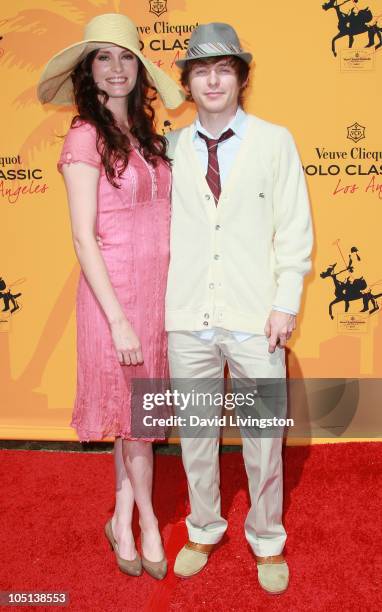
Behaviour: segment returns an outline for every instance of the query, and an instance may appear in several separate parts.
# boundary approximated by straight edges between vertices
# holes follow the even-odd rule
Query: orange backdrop
[[[304,403],[299,400],[291,409],[297,414],[302,405],[309,412],[315,402],[325,403],[330,427],[317,417],[309,438],[379,437],[382,427],[377,423],[382,337],[381,299],[382,289],[382,264],[379,252],[382,211],[382,148],[380,114],[382,55],[382,0],[363,2],[329,0],[323,7],[322,0],[233,3],[229,0],[157,0],[136,2],[105,0],[17,0],[2,5],[0,19],[0,65],[2,81],[0,173],[1,240],[0,279],[1,418],[0,434],[2,438],[75,440],[77,435],[69,426],[75,387],[75,336],[74,299],[78,268],[72,246],[64,185],[55,165],[73,110],[39,105],[34,91],[43,66],[55,52],[81,39],[84,24],[94,15],[107,12],[126,12],[139,27],[146,55],[176,78],[178,71],[173,62],[184,53],[192,30],[197,24],[216,20],[229,22],[238,30],[244,47],[252,51],[255,59],[250,89],[247,94],[246,109],[267,120],[287,126],[295,136],[306,173],[311,199],[315,230],[314,269],[307,281],[298,330],[289,348],[289,375],[306,378]],[[185,125],[193,119],[193,106],[186,105],[180,110],[168,113],[158,108],[158,130],[165,131]],[[349,310],[345,312],[345,298],[333,305],[333,319],[329,317],[328,305],[334,299],[335,281],[344,298],[349,297]],[[366,279],[367,311],[360,312],[364,304],[357,283],[360,278]],[[338,415],[335,409],[343,401],[351,403],[353,412],[344,419],[343,408]],[[326,379],[341,379],[334,392]],[[331,40],[339,34],[334,51]],[[358,384],[356,392],[349,382]]]

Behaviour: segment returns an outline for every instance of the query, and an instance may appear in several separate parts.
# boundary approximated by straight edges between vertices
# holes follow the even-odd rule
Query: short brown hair
[[[243,104],[243,94],[249,74],[250,68],[246,61],[239,57],[230,55],[226,55],[222,56],[215,56],[210,58],[189,60],[185,63],[181,73],[180,80],[182,85],[186,90],[187,96],[187,100],[192,101],[192,97],[189,91],[189,78],[192,68],[199,65],[210,65],[221,61],[222,60],[226,60],[229,66],[233,67],[239,83],[240,89],[238,102],[241,107]]]

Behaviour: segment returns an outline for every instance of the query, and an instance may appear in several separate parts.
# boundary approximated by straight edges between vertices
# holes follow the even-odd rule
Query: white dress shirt
[[[198,116],[193,125],[193,143],[205,174],[207,174],[208,164],[208,151],[206,141],[198,135],[198,131],[202,133],[210,139],[218,139],[222,133],[231,128],[234,133],[231,137],[219,143],[217,150],[217,156],[219,165],[220,179],[222,188],[227,178],[246,131],[247,125],[247,115],[243,109],[239,106],[235,115],[231,120],[218,134],[213,136],[202,126]],[[212,340],[216,332],[216,328],[207,329],[193,332],[203,340]],[[253,334],[239,331],[234,331],[230,332],[239,343],[253,336]],[[272,309],[294,315],[297,314],[284,308],[280,308],[274,305]]]

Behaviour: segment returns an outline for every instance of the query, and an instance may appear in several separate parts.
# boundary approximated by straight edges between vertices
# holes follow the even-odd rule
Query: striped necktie
[[[221,191],[221,186],[219,166],[217,152],[219,143],[232,137],[234,133],[232,129],[224,131],[218,139],[213,139],[209,138],[201,132],[197,132],[200,138],[206,141],[208,152],[208,167],[206,177],[207,182],[214,197],[216,207],[217,206]]]

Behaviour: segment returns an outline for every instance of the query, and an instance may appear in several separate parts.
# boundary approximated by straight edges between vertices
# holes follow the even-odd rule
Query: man
[[[299,308],[304,274],[309,271],[312,236],[308,198],[301,164],[292,137],[286,129],[245,113],[242,107],[243,92],[248,83],[251,54],[243,51],[235,31],[228,24],[213,23],[199,26],[192,34],[186,56],[176,64],[182,69],[181,82],[196,106],[198,116],[193,124],[168,135],[173,166],[173,202],[171,237],[171,256],[166,303],[166,328],[169,333],[170,376],[175,382],[182,379],[184,388],[205,379],[204,389],[208,389],[211,380],[222,380],[226,362],[232,379],[285,379],[284,346],[295,328],[295,316]],[[248,477],[251,505],[245,524],[246,537],[256,557],[260,585],[269,592],[278,593],[287,589],[289,575],[288,566],[282,554],[286,536],[282,521],[282,436],[270,438],[249,436],[243,438],[243,454]],[[228,524],[220,513],[218,428],[214,436],[206,437],[200,429],[194,437],[181,437],[183,461],[188,481],[191,510],[186,522],[190,539],[177,555],[174,571],[179,576],[185,577],[198,573],[206,564],[210,553],[223,536]],[[209,415],[216,409],[211,405],[206,408]]]

